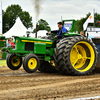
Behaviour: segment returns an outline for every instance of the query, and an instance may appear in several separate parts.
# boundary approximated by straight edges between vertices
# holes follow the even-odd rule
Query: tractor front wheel
[[[34,54],[27,54],[29,55],[25,56],[23,63],[23,67],[26,72],[31,73],[35,72],[38,68],[40,64],[39,58]]]
[[[17,70],[21,67],[22,63],[22,57],[17,56],[16,58],[16,54],[8,54],[6,58],[7,60],[6,59],[8,67],[12,70]]]

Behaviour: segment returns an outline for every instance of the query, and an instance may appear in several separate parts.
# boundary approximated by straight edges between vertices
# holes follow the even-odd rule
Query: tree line
[[[20,7],[17,3],[17,5],[12,5],[7,7],[6,11],[2,10],[3,20],[3,24],[2,22],[3,26],[3,33],[6,33],[15,23],[17,18],[20,17],[21,20],[24,26],[28,29],[28,28],[32,28],[33,27],[32,18],[29,13],[30,12],[24,11],[22,10],[21,5]],[[40,30],[45,30],[50,31],[51,29],[49,25],[46,21],[47,20],[40,19],[38,22],[38,30],[37,28],[38,32]],[[35,32],[36,29],[32,30]]]
[[[14,5],[8,6],[6,10],[4,10],[6,11],[2,10],[3,18],[3,33],[5,33],[14,25],[17,18],[18,17],[20,17],[21,20],[24,25],[27,29],[30,28],[32,28],[33,27],[32,18],[29,13],[30,12],[24,11],[22,10],[21,6],[17,4],[18,5]],[[90,13],[86,14],[86,17],[85,17],[75,21],[74,30],[74,32],[78,31],[79,32],[83,30],[83,25],[84,23],[90,15]],[[43,19],[40,19],[38,22],[38,26],[37,31],[41,30],[45,30],[50,31],[51,29],[47,21]],[[95,20],[94,25],[95,23],[95,27],[100,27],[100,24],[99,26],[98,21],[100,21],[100,14],[96,13],[94,15]],[[93,26],[93,24],[91,23],[87,26]],[[37,30],[35,29],[32,31],[34,32]]]

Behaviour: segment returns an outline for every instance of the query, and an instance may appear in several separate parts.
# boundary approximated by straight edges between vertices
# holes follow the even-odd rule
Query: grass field
[[[0,60],[0,67],[7,66],[6,64],[6,60]]]

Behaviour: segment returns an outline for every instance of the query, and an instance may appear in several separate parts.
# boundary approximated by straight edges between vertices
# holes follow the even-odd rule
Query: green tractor
[[[5,59],[7,54],[6,52],[2,52],[2,50],[1,49],[6,46],[6,40],[4,36],[0,36],[0,59]]]
[[[62,74],[68,75],[87,75],[91,73],[94,69],[96,65],[97,59],[97,50],[94,43],[89,39],[86,37],[84,37],[79,34],[73,32],[74,24],[75,20],[63,20],[63,22],[66,26],[66,23],[71,21],[72,23],[71,27],[70,32],[64,33],[63,35],[63,39],[60,40],[56,43],[58,44],[53,44],[54,36],[57,34],[53,33],[48,36],[48,39],[41,39],[29,37],[21,37],[15,36],[15,49],[9,48],[3,48],[3,51],[9,52],[8,53],[6,60],[7,58],[7,64],[10,69],[15,70],[19,69],[23,62],[23,67],[26,72],[31,73],[36,72],[34,71],[38,70],[42,72],[46,72],[49,73],[58,71],[59,72]]]

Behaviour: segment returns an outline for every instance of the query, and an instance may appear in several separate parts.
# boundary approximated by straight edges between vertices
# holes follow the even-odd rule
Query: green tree
[[[87,19],[90,15],[90,13],[86,14],[86,17],[84,18],[79,19],[81,20],[76,20],[75,22],[74,29],[75,33],[77,30],[79,32],[83,30],[83,25]],[[98,20],[100,20],[100,14],[96,13],[94,15],[95,22],[94,20],[95,26],[96,27],[100,27],[100,25],[98,25]],[[93,26],[93,23],[89,23],[88,26]]]
[[[46,21],[47,20],[40,19],[38,22],[38,26],[37,31],[42,30],[47,30],[49,32],[51,29],[49,25]],[[34,32],[36,32],[36,28],[35,27]]]
[[[28,30],[28,28],[32,28],[33,26],[32,21],[32,17],[30,17],[30,14],[28,12],[24,11],[22,12],[21,13],[20,11],[19,16],[22,22],[26,27]]]
[[[21,17],[20,18],[22,22],[26,27],[27,28],[33,27],[32,21],[32,17],[30,16],[28,12],[22,10],[21,7],[22,6],[16,5],[10,5],[12,6],[8,6],[6,10],[7,11],[2,11],[3,13],[3,33],[7,32],[14,24],[16,20],[17,17]]]

